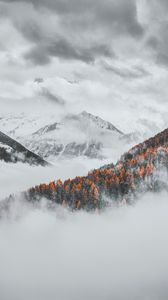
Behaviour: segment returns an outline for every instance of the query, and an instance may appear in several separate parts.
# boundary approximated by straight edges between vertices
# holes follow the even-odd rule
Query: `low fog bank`
[[[0,221],[0,300],[56,300],[93,300],[112,299],[127,300],[143,299],[160,300],[168,298],[168,287],[167,283],[168,273],[168,263],[167,259],[168,247],[168,220],[167,216],[168,206],[168,194],[165,192],[156,194],[148,194],[142,198],[133,206],[125,206],[118,208],[113,207],[100,215],[81,212],[73,213],[58,207],[53,210],[47,210],[43,201],[40,207],[32,207],[23,201],[19,202],[17,209],[20,213],[20,218],[16,219],[12,217]]]
[[[84,159],[78,158],[70,159],[66,159],[58,161],[51,167],[33,166],[26,164],[20,163],[14,164],[10,163],[0,162],[0,170],[1,168],[0,177],[0,200],[10,195],[15,193],[20,192],[38,184],[43,183],[47,183],[51,181],[59,179],[64,180],[68,178],[73,178],[77,176],[75,175],[84,176],[92,169],[100,167],[102,163],[100,160],[96,159],[90,160],[83,158]]]

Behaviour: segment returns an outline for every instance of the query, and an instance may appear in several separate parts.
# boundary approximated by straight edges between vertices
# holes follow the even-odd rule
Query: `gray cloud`
[[[150,36],[147,40],[147,42],[146,42],[148,46],[155,50],[158,48],[159,44],[159,40],[154,36]]]
[[[168,7],[168,1],[166,0],[160,0],[159,3],[159,4],[165,6],[167,9]],[[157,2],[156,0],[154,1],[158,3],[158,1]]]
[[[50,63],[50,57],[45,54],[47,53],[42,52],[40,48],[36,47],[34,48],[30,51],[25,54],[24,57],[26,60],[30,60],[33,64],[38,65],[45,65],[49,63]]]
[[[114,55],[113,51],[105,45],[94,45],[89,48],[82,47],[80,46],[76,46],[68,42],[66,39],[60,38],[61,39],[52,40],[48,40],[42,43],[39,43],[24,55],[25,59],[30,60],[35,64],[44,65],[50,62],[51,57],[58,57],[63,59],[72,60],[79,60],[87,63],[91,63],[95,61],[96,57],[102,56],[109,57],[113,57]]]
[[[38,77],[34,79],[34,82],[40,84],[44,82],[44,79],[40,77]]]
[[[26,6],[33,4],[35,11],[40,13],[44,13],[44,19],[48,18],[48,14],[54,14],[58,21],[58,28],[54,28],[52,23],[51,33],[47,28],[48,24],[41,24],[37,19],[30,15],[30,18],[22,19],[13,16],[12,8],[10,11],[9,16],[15,26],[27,40],[33,43],[32,49],[25,54],[24,57],[36,64],[43,65],[48,64],[53,56],[63,59],[68,59],[80,60],[89,63],[94,62],[95,59],[103,56],[108,57],[114,57],[114,51],[112,51],[111,46],[112,38],[124,35],[128,35],[136,39],[143,36],[144,30],[137,18],[136,2],[133,0],[106,0],[105,3],[100,0],[32,0],[28,3],[24,0],[3,0],[0,2],[5,2],[8,7],[12,4],[16,5],[21,2],[25,5],[25,14],[31,14],[26,8]]]
[[[149,37],[147,41],[147,45],[153,52],[155,60],[155,62],[162,65],[167,67],[168,65],[168,43],[167,45],[168,37],[168,31],[167,33],[168,28],[168,24],[165,25],[167,26],[162,26],[162,28],[161,33],[159,37],[157,36],[153,36]]]
[[[24,37],[25,37],[29,40],[33,42],[37,43],[41,41],[46,38],[44,31],[41,29],[40,24],[38,24],[36,20],[30,20],[30,22],[29,23],[25,21],[26,22],[21,23],[21,24],[17,22],[15,24],[17,28],[18,29],[23,33]]]
[[[117,0],[119,1],[111,0],[106,0],[106,2],[102,2],[101,0],[70,0],[72,1],[66,0],[30,0],[29,3],[31,3],[37,8],[41,7],[45,7],[49,9],[55,10],[57,14],[68,15],[76,15],[77,18],[79,14],[80,15],[86,17],[86,14],[92,14],[92,20],[95,19],[109,24],[120,23],[121,27],[125,24],[126,29],[131,32],[138,35],[142,33],[142,28],[137,19],[136,6],[136,2],[133,0]],[[27,0],[1,0],[1,2],[10,3],[18,3],[20,2],[27,3]]]
[[[60,97],[54,94],[50,91],[49,90],[48,88],[44,87],[42,87],[39,93],[39,95],[46,99],[48,99],[50,101],[54,102],[55,104],[64,105],[65,103],[64,99],[63,99]]]
[[[132,35],[137,37],[142,36],[143,32],[143,28],[139,23],[137,19],[136,2],[131,0],[118,0],[117,2],[114,0],[106,0],[106,2],[102,2],[101,0],[73,0],[70,2],[67,0],[59,0],[53,1],[55,0],[45,1],[47,0],[40,1],[36,0],[32,0],[33,4],[37,6],[42,4],[48,7],[54,8],[58,14],[66,15],[65,23],[69,21],[67,18],[69,15],[70,21],[72,21],[71,16],[76,16],[76,23],[82,21],[82,25],[85,17],[86,21],[86,26],[88,21],[91,23],[91,26],[95,25],[98,26],[105,26],[109,28],[109,30],[113,31],[117,30],[118,34],[124,33],[128,33]]]
[[[116,67],[112,65],[106,64],[108,63],[103,63],[103,65],[104,69],[110,72],[114,73],[114,74],[123,78],[133,79],[137,79],[145,77],[150,75],[150,73],[144,69],[144,68],[140,66],[136,66],[131,69],[126,68],[122,68]]]
[[[167,44],[168,36],[168,2],[167,0],[163,0],[157,1],[158,0],[154,0],[150,2],[152,3],[148,3],[148,19],[149,33],[146,38],[146,42],[145,45],[151,53],[151,57],[154,58],[155,63],[159,65],[164,66],[167,68],[168,64],[168,48]]]

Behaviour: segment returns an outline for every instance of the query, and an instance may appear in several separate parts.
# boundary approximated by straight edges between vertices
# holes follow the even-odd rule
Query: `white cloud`
[[[59,209],[52,212],[47,211],[44,207],[40,209],[33,209],[21,205],[20,210],[22,217],[16,221],[1,221],[0,233],[1,237],[0,244],[0,273],[1,299],[20,299],[24,300],[31,299],[63,299],[116,299],[120,300],[125,299],[152,299],[166,300],[168,293],[166,279],[168,275],[167,253],[168,249],[167,237],[167,194],[158,194],[157,196],[149,195],[139,201],[135,206],[113,209],[100,215],[92,215],[83,213],[71,214]]]

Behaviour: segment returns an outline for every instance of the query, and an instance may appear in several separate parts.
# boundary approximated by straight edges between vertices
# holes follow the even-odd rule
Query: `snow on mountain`
[[[47,162],[42,159],[41,157],[34,153],[30,151],[23,146],[22,145],[5,134],[1,132],[0,133],[0,160],[2,160],[6,162],[14,162],[12,163],[21,162],[25,162],[30,164],[43,165],[47,165]]]
[[[93,124],[99,128],[106,130],[110,130],[116,132],[120,134],[123,134],[123,132],[122,132],[118,129],[111,123],[107,121],[106,121],[101,118],[97,116],[95,116],[85,111],[83,111],[80,115],[79,113],[79,118],[80,118],[86,121],[87,122],[89,122]]]
[[[34,133],[32,134],[35,136],[40,136],[52,131],[53,131],[59,128],[58,125],[59,127],[59,123],[55,122],[57,123],[50,124],[52,125],[47,125],[41,128]]]
[[[101,160],[106,159],[116,161],[123,152],[129,149],[134,143],[134,138],[130,138],[124,139],[125,136],[122,131],[117,128],[111,123],[99,117],[84,111],[78,114],[69,114],[59,117],[54,113],[46,116],[45,115],[21,114],[13,116],[3,117],[0,118],[0,128],[8,134],[19,141],[26,147],[38,155],[52,162],[61,158],[73,158],[81,156],[88,158],[93,158]]]
[[[70,157],[85,156],[89,158],[96,158],[101,159],[107,157],[106,152],[110,149],[115,149],[114,144],[119,143],[119,137],[123,135],[123,133],[110,123],[96,116],[90,114],[86,112],[83,112],[77,115],[67,115],[59,122],[50,123],[34,132],[30,135],[26,137],[25,141],[25,145],[33,151],[46,158],[61,157]]]

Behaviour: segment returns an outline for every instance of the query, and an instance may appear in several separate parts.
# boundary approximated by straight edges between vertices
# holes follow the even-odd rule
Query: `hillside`
[[[138,192],[143,192],[151,190],[156,191],[166,186],[161,182],[157,172],[164,169],[167,170],[168,162],[168,128],[166,130],[136,146],[122,156],[120,160],[114,165],[112,164],[104,166],[102,168],[94,170],[84,177],[77,177],[71,180],[67,179],[64,183],[60,180],[54,181],[47,184],[40,184],[40,185],[30,189],[25,194],[27,200],[38,200],[44,197],[56,203],[75,209],[84,209],[89,210],[100,209],[105,206],[109,205],[110,200],[130,202]]]
[[[6,162],[11,162],[15,163],[17,162],[21,162],[38,165],[42,165],[44,166],[48,164],[48,163],[39,156],[34,153],[23,146],[15,140],[11,138],[5,134],[1,132],[0,133],[0,160],[2,160]]]

